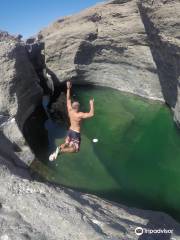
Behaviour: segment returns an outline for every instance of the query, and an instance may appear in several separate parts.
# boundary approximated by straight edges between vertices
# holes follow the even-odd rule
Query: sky
[[[71,15],[80,11],[81,10],[94,5],[100,2],[100,0],[0,0],[0,30],[7,31],[12,34],[22,34],[24,38],[27,38],[34,35],[40,30],[59,18],[64,16]]]

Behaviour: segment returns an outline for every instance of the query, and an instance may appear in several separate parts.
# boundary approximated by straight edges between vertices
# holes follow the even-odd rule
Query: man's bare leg
[[[70,144],[65,143],[63,144],[61,144],[58,148],[57,146],[56,151],[49,156],[49,160],[52,161],[56,160],[59,153],[75,153],[76,151],[76,149],[74,147],[70,146],[68,145]]]
[[[69,144],[65,142],[65,143],[60,145],[60,152],[63,153],[72,153],[76,152],[75,148],[73,146],[69,146]]]
[[[61,148],[60,152],[63,153],[75,153],[76,151],[74,147],[69,146],[67,147]]]
[[[69,147],[69,137],[66,137],[65,142],[58,147],[61,149],[65,149],[63,148]]]
[[[61,149],[63,149],[69,146],[69,144],[65,143],[62,144],[58,147]]]

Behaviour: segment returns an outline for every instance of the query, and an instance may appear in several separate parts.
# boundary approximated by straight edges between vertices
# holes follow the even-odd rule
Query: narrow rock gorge
[[[38,108],[42,110],[42,97],[45,92],[52,94],[61,83],[69,79],[78,84],[92,84],[106,86],[132,93],[148,98],[163,101],[173,110],[175,122],[179,123],[180,119],[179,85],[180,45],[180,4],[178,0],[161,0],[157,1],[149,0],[115,0],[103,4],[99,4],[76,15],[60,19],[41,31],[38,35],[41,43],[45,44],[45,64],[39,69],[30,54],[29,47],[19,38],[14,37],[5,32],[0,32],[0,138],[0,214],[0,239],[4,240],[11,239],[15,240],[38,239],[56,240],[63,239],[72,240],[87,239],[99,240],[133,239],[148,239],[146,233],[139,237],[134,232],[136,227],[152,229],[165,228],[174,230],[173,235],[167,234],[152,235],[150,239],[180,239],[180,225],[172,218],[164,213],[131,208],[118,204],[103,200],[95,196],[84,194],[49,183],[39,181],[28,167],[37,157],[27,143],[27,135],[23,131],[25,123],[34,111]]]

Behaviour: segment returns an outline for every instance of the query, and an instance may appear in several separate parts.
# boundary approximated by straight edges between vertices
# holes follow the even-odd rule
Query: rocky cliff
[[[81,83],[88,83],[102,85],[111,87],[125,91],[135,93],[147,97],[157,99],[163,99],[161,88],[157,72],[157,68],[155,64],[149,47],[147,35],[142,22],[136,1],[113,1],[106,4],[101,4],[86,10],[77,15],[60,19],[41,32],[46,46],[46,62],[47,66],[55,75],[60,82],[69,79],[73,79]]]
[[[138,4],[141,15],[142,20],[147,34],[152,55],[157,67],[159,80],[161,87],[163,96],[166,102],[174,111],[175,120],[179,125],[180,117],[180,97],[179,92],[180,70],[180,2],[177,0],[162,0],[156,1],[144,0],[140,0]]]
[[[0,139],[0,240],[39,240],[43,239],[52,240],[81,240],[91,239],[96,240],[148,239],[161,240],[174,238],[180,240],[180,225],[167,215],[163,213],[134,209],[100,199],[94,196],[83,194],[51,184],[33,180],[29,170],[25,166],[33,161],[35,157],[25,140],[22,131],[25,122],[29,116],[40,103],[42,96],[42,90],[39,84],[39,78],[30,60],[24,44],[19,38],[15,38],[1,31],[0,34]],[[100,4],[77,15],[59,20],[41,32],[46,45],[46,57],[47,71],[53,78],[55,84],[70,78],[79,83],[89,83],[108,86],[138,94],[150,98],[165,100],[175,111],[177,120],[179,117],[178,83],[179,73],[179,21],[179,1],[170,1],[166,0],[154,1],[117,0],[104,4]],[[150,235],[144,234],[139,237],[133,232],[137,226],[150,229],[166,228],[174,230],[173,234],[162,234]],[[40,168],[46,168],[42,164],[38,163]]]
[[[26,164],[30,164],[34,160],[34,156],[32,152],[29,147],[25,143],[24,138],[22,134],[22,129],[25,121],[35,109],[35,108],[41,101],[42,95],[42,91],[38,83],[39,80],[29,60],[27,52],[24,43],[14,37],[11,36],[5,32],[0,32],[0,135],[1,133],[0,142],[1,142],[0,147],[1,155],[5,156],[19,164],[23,162]],[[17,160],[20,158],[22,161]]]
[[[46,45],[46,63],[49,69],[53,73],[56,80],[61,81],[72,79],[78,83],[90,83],[107,86],[133,93],[149,98],[165,101],[175,112],[175,118],[178,122],[180,118],[179,109],[179,90],[178,86],[180,55],[179,56],[180,38],[180,20],[179,16],[180,12],[180,4],[178,0],[161,0],[157,1],[151,0],[128,0],[124,1],[120,0],[116,0],[103,4],[99,4],[76,15],[60,19],[49,26],[40,32]]]

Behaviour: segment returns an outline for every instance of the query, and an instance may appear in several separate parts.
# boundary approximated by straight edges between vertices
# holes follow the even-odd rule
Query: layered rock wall
[[[167,104],[173,109],[174,113],[175,120],[179,125],[180,117],[180,91],[179,87],[180,79],[180,2],[177,0],[161,0],[157,1],[147,0],[139,0],[138,4],[141,15],[142,20],[145,27],[149,42],[149,44],[154,61],[156,65],[163,96]]]
[[[69,79],[73,79],[75,83],[79,83],[84,84],[88,83],[106,86],[137,94],[144,97],[164,101],[169,105],[174,112],[175,119],[178,124],[180,120],[179,85],[180,65],[180,15],[180,2],[177,0],[161,0],[157,1],[151,0],[116,0],[103,4],[99,4],[76,15],[60,19],[41,31],[46,47],[46,63],[48,68],[54,75],[56,80],[61,82]]]
[[[149,45],[148,39],[139,11],[136,1],[113,1],[106,4],[101,4],[86,10],[76,15],[59,20],[45,29],[41,31],[46,48],[46,62],[47,66],[54,74],[59,81],[64,81],[68,79],[74,79],[76,83],[88,83],[106,86],[133,93],[149,98],[163,100],[163,96],[157,72],[157,68],[154,62]]]

